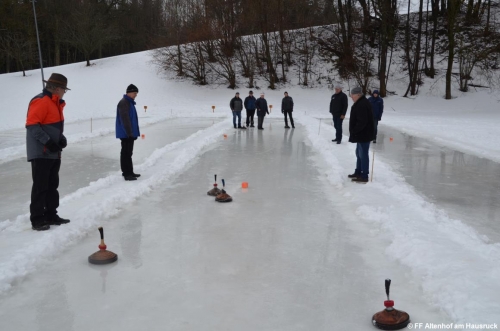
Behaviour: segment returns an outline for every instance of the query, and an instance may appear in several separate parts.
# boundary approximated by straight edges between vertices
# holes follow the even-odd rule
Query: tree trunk
[[[448,24],[448,62],[446,76],[446,92],[445,99],[449,100],[452,98],[451,91],[451,80],[455,51],[454,53],[455,43],[455,26],[456,18],[460,8],[460,0],[448,0],[447,16]]]
[[[416,95],[418,78],[419,68],[421,43],[421,39],[423,19],[423,0],[420,0],[418,29],[417,38],[415,52],[413,72],[413,77],[411,87],[411,95]]]

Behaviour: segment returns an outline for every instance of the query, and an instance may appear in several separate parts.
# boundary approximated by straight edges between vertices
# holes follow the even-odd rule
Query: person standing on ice
[[[337,144],[341,144],[343,130],[342,129],[342,125],[347,111],[348,105],[348,99],[346,94],[342,90],[342,86],[339,84],[335,84],[335,94],[332,95],[330,105],[330,113],[332,114],[334,126],[336,130],[336,138],[331,142],[336,142]]]
[[[351,90],[351,97],[354,103],[351,108],[349,124],[349,131],[350,133],[349,142],[356,143],[356,155],[357,161],[355,171],[354,173],[347,176],[353,180],[351,181],[362,183],[368,183],[369,165],[369,149],[370,143],[373,139],[374,135],[374,118],[372,108],[370,103],[363,94],[361,87],[356,87]]]
[[[374,118],[374,138],[373,143],[376,143],[376,141],[378,130],[378,122],[382,120],[381,119],[383,113],[384,105],[383,99],[379,96],[379,92],[378,90],[374,90],[371,97],[368,99],[370,102],[372,107]]]
[[[255,103],[256,103],[256,99],[253,95],[253,91],[249,91],[249,96],[246,97],[244,101],[244,106],[246,110],[246,123],[247,127],[254,127],[254,116],[256,108]]]
[[[126,88],[126,93],[117,105],[116,122],[116,138],[121,140],[120,166],[121,166],[122,175],[126,181],[137,180],[140,174],[134,174],[133,167],[132,156],[133,154],[134,142],[140,135],[137,111],[135,107],[135,99],[138,94],[138,89],[135,85],[131,84]]]
[[[258,119],[258,129],[260,130],[264,130],[263,125],[265,115],[269,113],[267,101],[264,97],[266,97],[265,96],[264,92],[261,92],[260,97],[260,98],[256,100],[256,107]]]
[[[235,95],[235,97],[231,99],[230,103],[230,107],[232,111],[233,115],[233,125],[235,129],[237,128],[242,129],[246,129],[246,127],[242,127],[241,124],[241,114],[243,107],[243,102],[239,95],[238,91]],[[238,119],[238,126],[236,126],[236,116]]]
[[[291,117],[290,118],[290,121],[292,128],[295,128],[293,119],[292,115],[294,103],[293,104],[293,100],[288,94],[288,92],[284,92],[284,97],[282,100],[282,105],[281,110],[284,115],[285,123],[285,128],[289,128],[288,123],[287,116]]]
[[[32,99],[29,104],[26,122],[26,137],[27,159],[31,164],[33,185],[31,191],[30,218],[33,230],[42,231],[50,229],[50,225],[59,225],[69,223],[70,220],[61,218],[56,214],[59,206],[59,195],[58,191],[59,181],[59,172],[61,164],[61,152],[67,145],[67,140],[63,133],[64,125],[63,110],[66,104],[62,98],[67,91],[67,78],[61,74],[53,73],[47,81],[44,90]]]

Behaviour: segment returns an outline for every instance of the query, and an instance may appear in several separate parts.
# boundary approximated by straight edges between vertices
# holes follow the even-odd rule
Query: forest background
[[[500,40],[498,33],[497,0],[421,0],[412,3],[395,0],[252,0],[37,0],[36,5],[37,23],[40,34],[42,62],[45,67],[84,61],[90,67],[90,60],[152,49],[154,61],[161,70],[169,70],[200,85],[222,83],[233,89],[244,83],[246,87],[253,88],[257,77],[264,78],[270,89],[291,81],[293,74],[299,85],[312,86],[317,82],[353,81],[367,92],[376,85],[383,97],[391,93],[387,88],[391,74],[391,64],[398,63],[392,67],[405,72],[407,87],[405,96],[417,95],[424,76],[433,79],[439,74],[445,78],[445,99],[451,99],[453,83],[461,92],[467,92],[471,87],[496,89],[500,86],[497,71],[499,66]],[[0,74],[39,68],[39,62],[33,6],[31,1],[0,0]],[[324,65],[318,65],[318,58]]]

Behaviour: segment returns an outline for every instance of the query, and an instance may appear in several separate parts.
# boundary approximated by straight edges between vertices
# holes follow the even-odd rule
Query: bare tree
[[[72,16],[66,26],[66,41],[77,49],[82,52],[87,63],[86,66],[90,66],[90,57],[94,52],[104,45],[110,42],[116,38],[116,31],[112,26],[108,26],[102,13],[100,12],[94,7],[86,3],[84,3],[74,9]]]

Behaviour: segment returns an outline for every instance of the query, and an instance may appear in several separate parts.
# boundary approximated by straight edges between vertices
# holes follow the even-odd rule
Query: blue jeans
[[[364,142],[362,143],[357,143],[356,150],[357,163],[356,164],[355,174],[359,174],[362,178],[366,179],[368,178],[369,170],[369,150],[370,142]]]
[[[333,120],[334,126],[336,130],[336,138],[337,142],[341,142],[342,138],[342,132],[343,134],[342,127],[343,119],[340,118],[340,116],[333,116]]]
[[[236,126],[236,116],[238,119],[238,127],[241,127],[241,111],[233,111],[233,124],[235,128]]]

